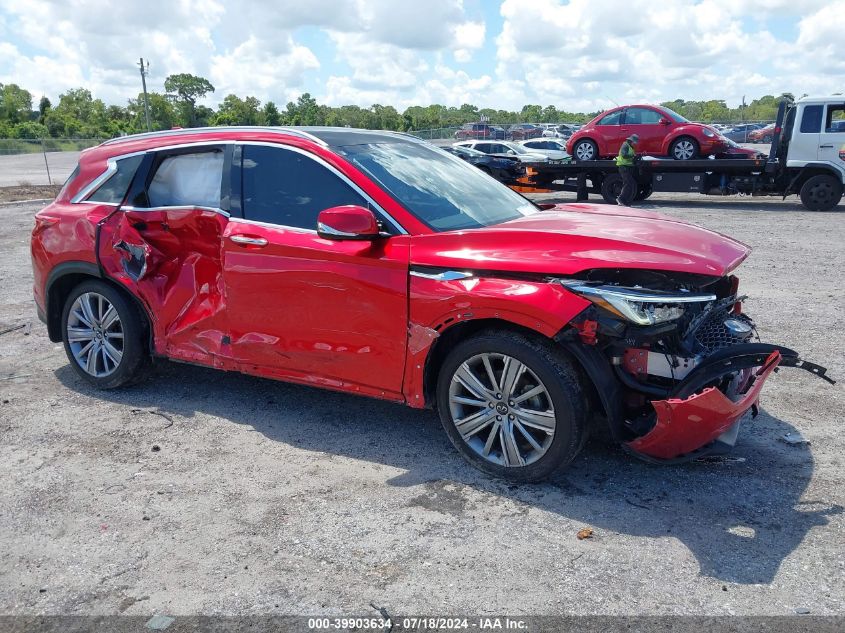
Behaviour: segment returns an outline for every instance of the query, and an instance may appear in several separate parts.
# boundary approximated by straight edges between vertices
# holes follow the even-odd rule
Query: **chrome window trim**
[[[288,231],[312,234],[317,235],[317,230],[271,223],[236,217],[230,217],[230,223],[246,224],[270,228],[282,229]]]
[[[191,210],[193,209],[213,212],[224,216],[227,218],[231,218],[230,213],[220,208],[197,205],[172,205],[168,206],[146,207],[122,206],[121,210],[144,213],[145,212],[150,212],[174,210]]]
[[[70,203],[88,202],[85,199],[109,177],[117,170],[116,162],[120,160],[142,154],[195,147],[210,147],[230,145],[251,145],[273,147],[296,152],[317,162],[340,178],[363,198],[402,235],[408,235],[407,231],[379,204],[368,194],[343,173],[322,158],[302,149],[277,142],[227,139],[218,141],[208,140],[192,142],[133,152],[108,158],[107,169],[73,198]],[[285,226],[269,224],[267,226]],[[112,203],[95,203],[99,204],[114,204]],[[144,210],[139,208],[135,210]]]
[[[425,273],[420,271],[412,270],[408,273],[412,276],[427,279],[439,281],[453,281],[471,278],[474,276],[471,272],[448,270],[437,273]]]
[[[318,163],[339,178],[371,205],[378,214],[389,222],[400,234],[407,235],[408,233],[387,211],[362,189],[348,177],[335,167],[320,157],[299,148],[270,142],[258,141],[241,141],[236,144],[245,145],[264,146],[282,149],[300,154]]]

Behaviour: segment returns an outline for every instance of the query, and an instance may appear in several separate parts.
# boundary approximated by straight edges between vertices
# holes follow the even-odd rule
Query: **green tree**
[[[304,93],[298,97],[297,102],[289,102],[286,107],[286,118],[288,123],[292,125],[316,125],[321,124],[319,107],[316,100],[308,93]]]
[[[35,121],[27,121],[16,124],[11,131],[11,137],[19,139],[41,139],[49,136],[49,132],[46,126]]]
[[[32,108],[32,95],[26,90],[21,88],[16,84],[10,84],[6,85],[0,84],[0,120],[4,120],[13,125],[30,120]]]
[[[165,80],[164,87],[166,91],[176,102],[182,115],[183,123],[189,127],[195,127],[199,118],[196,101],[209,93],[215,91],[214,86],[205,78],[186,73],[181,73],[168,76]]]
[[[269,126],[277,126],[281,125],[282,119],[281,115],[277,107],[273,101],[268,101],[264,106],[261,113],[261,119],[263,124]]]
[[[51,109],[52,105],[48,97],[42,96],[39,102],[39,122],[43,124],[45,118],[47,114]]]
[[[261,122],[262,114],[259,109],[260,105],[260,101],[254,97],[247,97],[243,100],[239,98],[234,94],[230,94],[225,97],[212,121],[214,125],[257,125]]]

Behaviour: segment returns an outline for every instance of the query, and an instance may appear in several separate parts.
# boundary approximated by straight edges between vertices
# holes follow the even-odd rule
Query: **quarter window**
[[[143,155],[138,155],[116,161],[116,170],[93,194],[88,197],[88,201],[110,204],[120,204],[123,200],[130,184],[138,167],[143,159]]]
[[[817,134],[820,132],[823,106],[817,105],[810,105],[805,107],[803,112],[800,129],[800,133],[813,133]]]
[[[290,150],[267,146],[245,145],[243,149],[243,212],[246,219],[292,227],[316,230],[318,214],[324,209],[342,205],[356,205],[368,207],[366,200],[339,177],[312,158]]]
[[[180,154],[166,157],[159,166],[148,188],[148,194],[150,207],[189,206],[216,208],[220,207],[221,187],[224,160],[222,150]]]

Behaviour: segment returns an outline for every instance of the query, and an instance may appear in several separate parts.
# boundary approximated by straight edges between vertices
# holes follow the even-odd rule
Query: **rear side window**
[[[805,107],[803,112],[800,129],[800,133],[813,133],[817,134],[820,132],[822,117],[823,106],[819,105],[810,105]]]
[[[243,212],[245,219],[298,228],[316,230],[318,216],[321,211],[335,206],[350,205],[368,206],[367,201],[338,176],[312,158],[290,150],[276,147],[245,145],[243,149],[242,172]]]
[[[607,115],[600,120],[597,125],[620,125],[621,116],[623,111],[620,110]]]
[[[66,194],[68,188],[75,180],[79,176],[80,166],[78,163],[63,185],[57,198],[63,198]]]
[[[845,131],[845,105],[829,105],[827,109],[827,115],[825,125],[825,133],[831,133],[841,132]]]
[[[149,207],[190,206],[220,208],[221,188],[224,158],[222,151],[216,150],[203,152],[182,154],[166,157],[159,166],[148,188]]]
[[[116,171],[91,195],[86,199],[89,201],[110,204],[120,204],[123,200],[130,185],[137,169],[143,159],[143,155],[138,155],[116,161]]]

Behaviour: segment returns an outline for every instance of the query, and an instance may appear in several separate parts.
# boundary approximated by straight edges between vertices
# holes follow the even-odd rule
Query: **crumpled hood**
[[[421,235],[412,239],[411,264],[447,268],[565,275],[595,268],[628,268],[673,271],[722,277],[738,266],[749,255],[750,247],[724,235],[653,212],[606,205],[568,204],[486,228]]]

